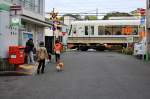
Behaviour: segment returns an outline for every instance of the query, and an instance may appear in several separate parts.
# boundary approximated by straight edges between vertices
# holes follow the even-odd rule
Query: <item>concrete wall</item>
[[[150,53],[150,28],[148,28],[147,31],[147,38],[148,46],[147,47],[149,55]]]
[[[147,5],[146,14],[146,21],[147,25],[146,23],[147,30],[147,34],[148,46],[147,47],[149,55],[150,53],[150,8],[149,4],[150,6],[149,2],[150,4],[149,0],[147,0],[147,4],[146,7]]]
[[[28,10],[24,9],[22,10],[22,14],[36,19],[43,20],[44,22],[45,18],[43,15],[42,15]]]

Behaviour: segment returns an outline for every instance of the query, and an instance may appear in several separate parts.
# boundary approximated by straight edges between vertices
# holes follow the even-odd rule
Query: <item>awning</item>
[[[21,15],[21,19],[26,21],[31,22],[44,27],[51,27],[53,25],[45,21],[36,19],[34,18],[23,15]]]
[[[9,11],[10,9],[9,5],[1,3],[0,4],[0,10]]]

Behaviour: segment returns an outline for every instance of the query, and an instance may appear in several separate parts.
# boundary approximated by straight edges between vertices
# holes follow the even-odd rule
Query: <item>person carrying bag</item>
[[[36,56],[37,54],[37,60],[39,63],[37,71],[37,74],[39,74],[41,70],[41,74],[42,73],[44,73],[45,65],[45,60],[48,59],[48,54],[46,48],[44,46],[44,42],[40,42],[40,46],[37,50]]]

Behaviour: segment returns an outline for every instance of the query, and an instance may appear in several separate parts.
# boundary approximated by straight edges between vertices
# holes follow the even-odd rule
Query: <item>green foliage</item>
[[[123,48],[122,51],[122,53],[128,55],[132,55],[133,53],[133,49],[131,48]]]
[[[81,16],[77,14],[78,15],[74,15],[69,13],[64,15],[63,14],[63,18],[65,16],[69,16],[73,17],[77,19],[81,19]]]
[[[92,15],[90,16],[85,16],[85,20],[96,20],[97,18],[97,16]]]
[[[133,16],[128,13],[116,12],[113,13],[108,13],[108,14],[104,16],[103,20],[106,20],[110,18],[108,17],[115,17],[128,16]]]
[[[63,21],[64,19],[64,17],[59,17],[61,18],[57,19]]]

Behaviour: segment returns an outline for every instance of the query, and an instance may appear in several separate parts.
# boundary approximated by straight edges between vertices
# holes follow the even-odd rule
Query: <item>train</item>
[[[76,21],[72,22],[70,26],[69,27],[68,37],[67,42],[68,48],[72,48],[71,49],[75,48],[82,51],[86,51],[91,48],[97,50],[102,50],[102,51],[109,48],[111,46],[116,46],[118,45],[123,47],[127,46],[128,43],[132,43],[139,42],[139,33],[144,30],[144,27],[141,27],[140,22],[141,24],[140,20],[136,19],[132,20],[86,20]]]

